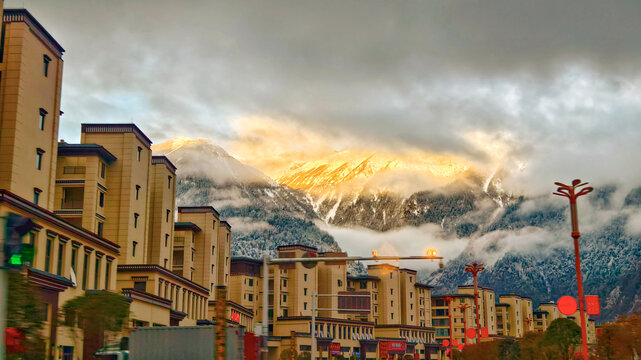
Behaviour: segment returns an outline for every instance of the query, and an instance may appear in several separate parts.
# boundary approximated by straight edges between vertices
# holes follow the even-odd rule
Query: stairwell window
[[[134,213],[134,228],[137,228],[138,221],[139,215],[138,213]]]
[[[141,161],[141,157],[142,149],[141,147],[137,147],[137,161],[141,162],[139,161]]]
[[[104,194],[103,192],[99,192],[99,207],[103,208],[104,206]]]
[[[48,113],[45,109],[41,108],[39,110],[39,121],[38,126],[40,130],[44,130],[45,120],[46,116]]]
[[[135,193],[135,199],[138,200],[139,198],[139,192],[141,187],[140,185],[136,185],[135,188],[136,188]]]
[[[133,243],[132,254],[132,256],[135,257],[136,255],[136,249],[137,243],[135,240]]]
[[[100,177],[104,179],[106,175],[106,165],[105,163],[101,163],[101,168]]]
[[[49,65],[52,59],[47,55],[45,53],[43,56],[43,75],[46,77],[48,77],[48,73]]]
[[[169,220],[171,212],[168,208],[166,211],[166,222],[169,222]]]
[[[172,176],[168,176],[168,189],[171,189]]]
[[[104,225],[104,223],[100,221],[98,221],[97,224],[97,234],[101,237],[103,237]]]
[[[165,234],[165,247],[166,247],[168,246],[169,234]]]
[[[36,169],[41,171],[42,165],[43,154],[46,152],[42,149],[37,147],[36,152]]]

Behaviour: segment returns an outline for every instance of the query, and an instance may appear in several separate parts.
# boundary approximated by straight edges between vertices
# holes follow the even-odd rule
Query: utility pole
[[[593,191],[593,187],[586,187],[580,190],[578,189],[588,184],[587,182],[583,183],[578,179],[574,179],[571,186],[558,182],[554,182],[558,187],[557,192],[552,194],[569,198],[570,204],[572,231],[571,235],[574,241],[575,259],[578,293],[579,306],[581,321],[582,347],[582,356],[584,360],[588,360],[586,321],[585,314],[585,307],[580,260],[579,242],[580,234],[578,224],[578,218],[576,200],[579,196],[585,195]],[[574,191],[579,190],[578,193]]]
[[[483,264],[472,263],[474,264],[466,264],[465,271],[469,272],[473,275],[474,291],[474,296],[476,316],[477,334],[477,344],[480,343],[481,331],[480,332],[479,310],[478,299],[479,295],[478,288],[478,282],[477,278],[479,272],[486,270]]]
[[[269,255],[265,254],[263,257],[263,304],[262,325],[262,329],[261,333],[262,337],[261,347],[262,357],[263,360],[268,360],[268,345],[267,341],[268,333],[268,323],[269,319],[268,312],[269,300],[268,302],[269,290]]]

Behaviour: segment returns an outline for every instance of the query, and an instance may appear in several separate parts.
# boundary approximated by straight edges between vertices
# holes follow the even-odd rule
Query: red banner
[[[588,315],[600,315],[600,307],[599,300],[598,296],[594,295],[586,295],[585,298],[586,306],[586,310]]]
[[[406,343],[403,341],[379,341],[379,351],[382,359],[386,359],[389,357],[389,353],[398,354],[404,354],[406,351]]]
[[[486,327],[482,327],[481,330],[481,336],[482,338],[486,338],[489,337],[488,328]]]
[[[330,343],[330,346],[329,346],[331,354],[334,355],[341,355],[341,349],[340,343]]]

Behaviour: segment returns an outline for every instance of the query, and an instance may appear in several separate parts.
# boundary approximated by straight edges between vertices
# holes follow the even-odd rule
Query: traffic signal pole
[[[7,319],[7,307],[8,285],[8,271],[2,266],[0,269],[0,360],[5,360],[5,335]]]

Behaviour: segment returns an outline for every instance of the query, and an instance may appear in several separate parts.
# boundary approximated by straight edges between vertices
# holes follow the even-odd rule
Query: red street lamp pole
[[[464,325],[463,332],[463,341],[466,345],[467,343],[467,339],[466,332],[467,328],[466,319],[466,310],[470,308],[470,306],[466,304],[461,304],[458,306],[461,311],[463,315],[463,321]]]
[[[478,273],[485,270],[484,264],[472,263],[474,264],[465,264],[465,272],[469,272],[473,275],[474,287],[474,297],[476,314],[477,334],[477,344],[480,343],[480,332],[481,334],[480,327],[479,315],[478,294],[478,283],[477,279]]]
[[[578,226],[578,220],[576,200],[579,196],[585,195],[593,191],[593,187],[586,187],[580,190],[578,189],[588,184],[587,183],[583,183],[578,179],[574,179],[571,186],[569,186],[559,182],[554,182],[558,187],[557,192],[552,194],[569,198],[570,203],[572,230],[571,236],[574,240],[575,259],[579,302],[579,306],[581,321],[582,345],[582,355],[584,360],[588,360],[587,340],[584,297],[580,261],[579,242],[580,234]]]
[[[452,310],[451,303],[453,299],[454,298],[450,295],[445,298],[445,300],[448,305],[449,326],[450,348],[450,359],[452,360],[453,358],[453,348],[452,327]]]

